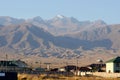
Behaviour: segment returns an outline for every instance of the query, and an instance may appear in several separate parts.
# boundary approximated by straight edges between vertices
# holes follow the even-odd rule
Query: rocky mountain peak
[[[106,25],[106,23],[102,20],[97,20],[93,22],[93,24],[104,25]]]
[[[37,21],[40,22],[44,20],[39,16],[37,16],[32,19],[35,21]]]
[[[66,17],[62,15],[57,15],[54,17],[62,19]]]

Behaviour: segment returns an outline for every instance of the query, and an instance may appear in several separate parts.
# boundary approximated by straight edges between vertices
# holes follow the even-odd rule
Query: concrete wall
[[[95,72],[93,73],[92,74],[92,75],[97,76],[104,77],[108,77],[115,78],[120,77],[120,73],[112,73],[100,72]]]
[[[89,75],[94,76],[107,77],[115,78],[120,77],[120,73],[113,73],[101,72],[78,72],[80,73],[76,75],[83,76]]]
[[[114,73],[114,63],[106,63],[106,72],[109,73]]]

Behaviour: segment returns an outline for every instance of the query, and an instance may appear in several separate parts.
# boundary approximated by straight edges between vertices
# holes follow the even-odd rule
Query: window
[[[120,63],[116,63],[116,67],[120,67]]]

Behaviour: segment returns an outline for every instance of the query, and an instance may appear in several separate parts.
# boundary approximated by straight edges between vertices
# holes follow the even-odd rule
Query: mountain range
[[[101,20],[92,21],[80,21],[73,17],[68,17],[60,15],[58,15],[53,18],[48,20],[45,20],[38,16],[30,19],[20,19],[14,18],[7,16],[1,16],[0,19],[0,49],[1,53],[5,53],[4,52],[9,54],[12,53],[26,55],[36,55],[42,57],[47,57],[66,58],[78,57],[85,56],[87,53],[88,55],[86,56],[92,55],[86,52],[87,51],[91,51],[96,54],[96,51],[98,54],[100,50],[101,51],[104,53],[107,51],[111,51],[109,55],[113,54],[114,53],[118,55],[118,54],[120,47],[120,24],[116,24],[110,25]]]

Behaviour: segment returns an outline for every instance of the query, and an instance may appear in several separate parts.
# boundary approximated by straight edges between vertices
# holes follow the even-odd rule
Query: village
[[[98,60],[98,63],[95,63],[88,65],[80,67],[77,65],[69,65],[65,64],[67,65],[62,67],[57,68],[53,68],[51,67],[51,63],[44,63],[45,67],[44,68],[40,66],[41,67],[33,68],[29,67],[24,61],[18,60],[11,61],[7,60],[7,61],[4,60],[0,61],[0,80],[3,79],[1,80],[6,80],[8,79],[4,79],[2,78],[8,77],[10,79],[15,80],[22,74],[28,74],[41,75],[45,75],[43,80],[49,78],[57,78],[59,76],[65,76],[69,77],[74,76],[81,77],[85,76],[86,77],[94,76],[113,78],[119,78],[120,76],[119,71],[120,73],[120,57],[118,56],[105,62],[101,61],[103,60]],[[6,75],[10,73],[15,75],[11,78]],[[18,80],[27,80],[25,76]]]

